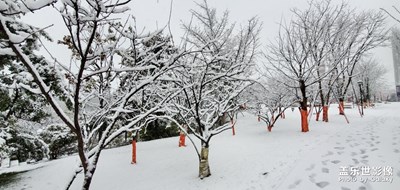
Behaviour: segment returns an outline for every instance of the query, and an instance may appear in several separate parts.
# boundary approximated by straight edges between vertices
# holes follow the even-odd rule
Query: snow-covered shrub
[[[168,125],[168,123],[162,120],[157,120],[150,122],[144,129],[140,131],[140,138],[142,141],[146,141],[164,138],[175,136],[179,136],[179,130],[178,126],[174,123],[171,123],[171,125]]]
[[[49,155],[50,159],[56,159],[61,156],[64,155],[68,155],[73,153],[77,151],[76,144],[76,137],[65,125],[59,124],[51,124],[53,125],[48,125],[44,130],[40,132],[39,136],[43,139],[44,142],[48,144],[49,151]]]

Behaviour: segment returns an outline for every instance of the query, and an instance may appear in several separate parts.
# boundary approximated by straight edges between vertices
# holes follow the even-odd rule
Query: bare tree
[[[298,89],[301,95],[300,101],[301,125],[301,132],[309,132],[307,116],[308,116],[307,105],[307,87],[317,82],[318,80],[312,77],[317,67],[311,60],[312,56],[310,49],[309,36],[310,38],[310,29],[302,26],[302,17],[312,17],[308,11],[302,12],[296,9],[291,10],[297,15],[295,20],[293,20],[287,24],[281,23],[279,33],[275,43],[270,43],[267,48],[265,55],[269,63],[264,64],[264,65],[269,73],[278,72],[287,79],[283,81],[294,81],[291,84],[282,82],[283,85],[290,88]]]
[[[330,96],[333,92],[341,101],[341,113],[343,113],[343,99],[349,87],[354,70],[354,66],[358,63],[362,55],[364,55],[370,50],[383,44],[386,39],[386,31],[384,28],[384,18],[382,14],[371,11],[367,11],[360,13],[355,13],[345,3],[335,6],[328,0],[320,2],[309,2],[309,8],[303,11],[296,9],[291,10],[296,17],[288,24],[281,24],[281,28],[276,43],[271,43],[268,48],[266,55],[270,69],[280,72],[291,81],[297,81],[298,85],[286,84],[286,86],[299,89],[301,93],[302,132],[308,132],[307,113],[307,87],[318,83],[318,92],[323,113],[323,120],[328,121],[327,114]],[[336,88],[332,88],[333,84]]]
[[[384,66],[380,64],[377,60],[370,58],[365,58],[360,61],[360,62],[355,69],[355,72],[358,74],[353,78],[357,81],[362,81],[364,89],[362,91],[364,92],[363,96],[364,96],[363,100],[366,105],[370,105],[372,104],[371,100],[373,96],[374,98],[374,102],[376,99],[376,95],[384,89],[381,88],[386,86],[383,77],[387,72],[387,71]],[[358,97],[362,96],[362,94],[359,94]]]
[[[238,95],[250,84],[249,80],[250,70],[254,62],[257,51],[258,41],[258,35],[260,28],[257,19],[253,18],[248,21],[248,25],[241,28],[238,34],[234,32],[235,26],[228,23],[228,12],[225,12],[221,18],[218,18],[216,10],[209,7],[205,0],[202,4],[198,4],[200,10],[192,10],[193,18],[191,23],[184,25],[187,35],[184,41],[184,48],[191,52],[182,58],[182,67],[175,71],[175,85],[183,91],[170,106],[170,112],[175,113],[179,122],[172,118],[168,118],[179,124],[181,129],[185,131],[184,124],[189,128],[187,132],[192,133],[195,137],[201,141],[201,151],[194,143],[199,160],[199,177],[202,179],[211,175],[208,159],[211,138],[231,128],[231,123],[223,121],[224,115],[237,109],[239,105],[237,101]]]
[[[354,72],[357,64],[359,64],[362,57],[366,55],[371,50],[377,47],[382,46],[387,39],[387,32],[388,32],[385,28],[385,19],[384,15],[380,12],[369,11],[365,11],[355,15],[353,15],[353,19],[351,21],[351,26],[346,29],[349,31],[345,33],[352,37],[346,42],[345,49],[338,47],[335,51],[339,52],[341,51],[345,53],[345,57],[341,60],[336,68],[336,72],[333,73],[337,79],[334,84],[335,93],[338,97],[340,105],[339,108],[339,113],[344,115],[343,103],[347,95],[351,85],[355,73]]]
[[[267,129],[270,133],[274,126],[277,121],[281,118],[285,118],[285,110],[289,108],[298,104],[295,94],[292,89],[288,88],[282,88],[280,81],[273,78],[269,78],[268,81],[260,81],[250,87],[245,91],[243,96],[247,100],[246,104],[247,104],[253,109],[250,109],[254,114],[258,116],[259,120],[265,122],[267,126]]]

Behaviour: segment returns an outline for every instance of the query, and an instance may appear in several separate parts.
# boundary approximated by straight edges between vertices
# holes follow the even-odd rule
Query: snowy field
[[[330,105],[330,123],[317,122],[312,118],[309,133],[300,133],[300,113],[286,110],[286,119],[278,121],[272,132],[267,132],[266,127],[253,115],[246,113],[239,115],[235,136],[229,131],[215,137],[211,141],[209,158],[212,175],[208,178],[201,180],[197,178],[198,168],[198,159],[194,150],[190,143],[185,148],[178,148],[178,137],[138,143],[138,164],[130,165],[131,147],[127,146],[103,151],[92,184],[93,190],[158,189],[259,189],[305,189],[309,190],[318,189],[346,190],[350,189],[363,190],[400,190],[400,103],[394,103],[390,104],[379,104],[374,108],[365,109],[365,118],[360,117],[356,108],[345,110],[351,124],[347,124],[343,116],[338,115],[337,105]],[[9,183],[1,183],[0,189],[24,189],[47,190],[63,189],[77,162],[76,157],[69,157],[49,162],[36,169],[18,174],[10,179]],[[73,189],[79,189],[82,182],[81,174],[73,185]],[[352,176],[339,174],[347,169],[352,170]],[[379,180],[389,180],[389,182],[376,182]],[[370,171],[360,169],[370,167]],[[7,172],[13,171],[11,167]]]

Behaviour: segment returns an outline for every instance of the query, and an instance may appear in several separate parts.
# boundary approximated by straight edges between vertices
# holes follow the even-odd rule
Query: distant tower
[[[395,83],[396,87],[397,101],[400,101],[400,30],[396,28],[395,27],[392,31],[391,44],[392,44],[393,60],[394,67]]]

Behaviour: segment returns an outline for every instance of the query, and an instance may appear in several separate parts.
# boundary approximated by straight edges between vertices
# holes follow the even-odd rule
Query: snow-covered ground
[[[310,133],[300,133],[300,120],[298,111],[286,111],[286,119],[278,121],[271,133],[267,132],[265,124],[258,122],[256,117],[247,113],[240,115],[237,124],[235,137],[228,131],[215,137],[211,141],[209,158],[212,175],[208,178],[201,180],[197,178],[198,166],[198,160],[194,149],[190,144],[183,148],[178,148],[178,137],[138,143],[138,162],[135,166],[130,164],[131,152],[130,146],[107,150],[102,153],[99,164],[92,183],[92,189],[96,190],[139,189],[239,189],[320,189],[345,190],[349,189],[366,190],[374,189],[381,190],[398,190],[400,186],[400,104],[396,103],[380,104],[373,108],[366,109],[364,118],[360,117],[356,108],[345,110],[351,124],[347,124],[343,116],[338,115],[337,105],[330,105],[330,123],[316,122],[313,116],[310,127]],[[51,190],[62,189],[76,166],[76,157],[69,157],[49,162],[37,169],[19,174],[17,180],[2,186],[0,181],[0,189],[30,189]],[[73,189],[79,189],[82,182],[81,174],[73,185]],[[353,170],[353,177],[340,175],[346,169]],[[390,180],[388,182],[375,182],[377,178]],[[366,170],[361,171],[362,168],[370,168],[370,177]],[[379,167],[386,169],[377,175]]]

